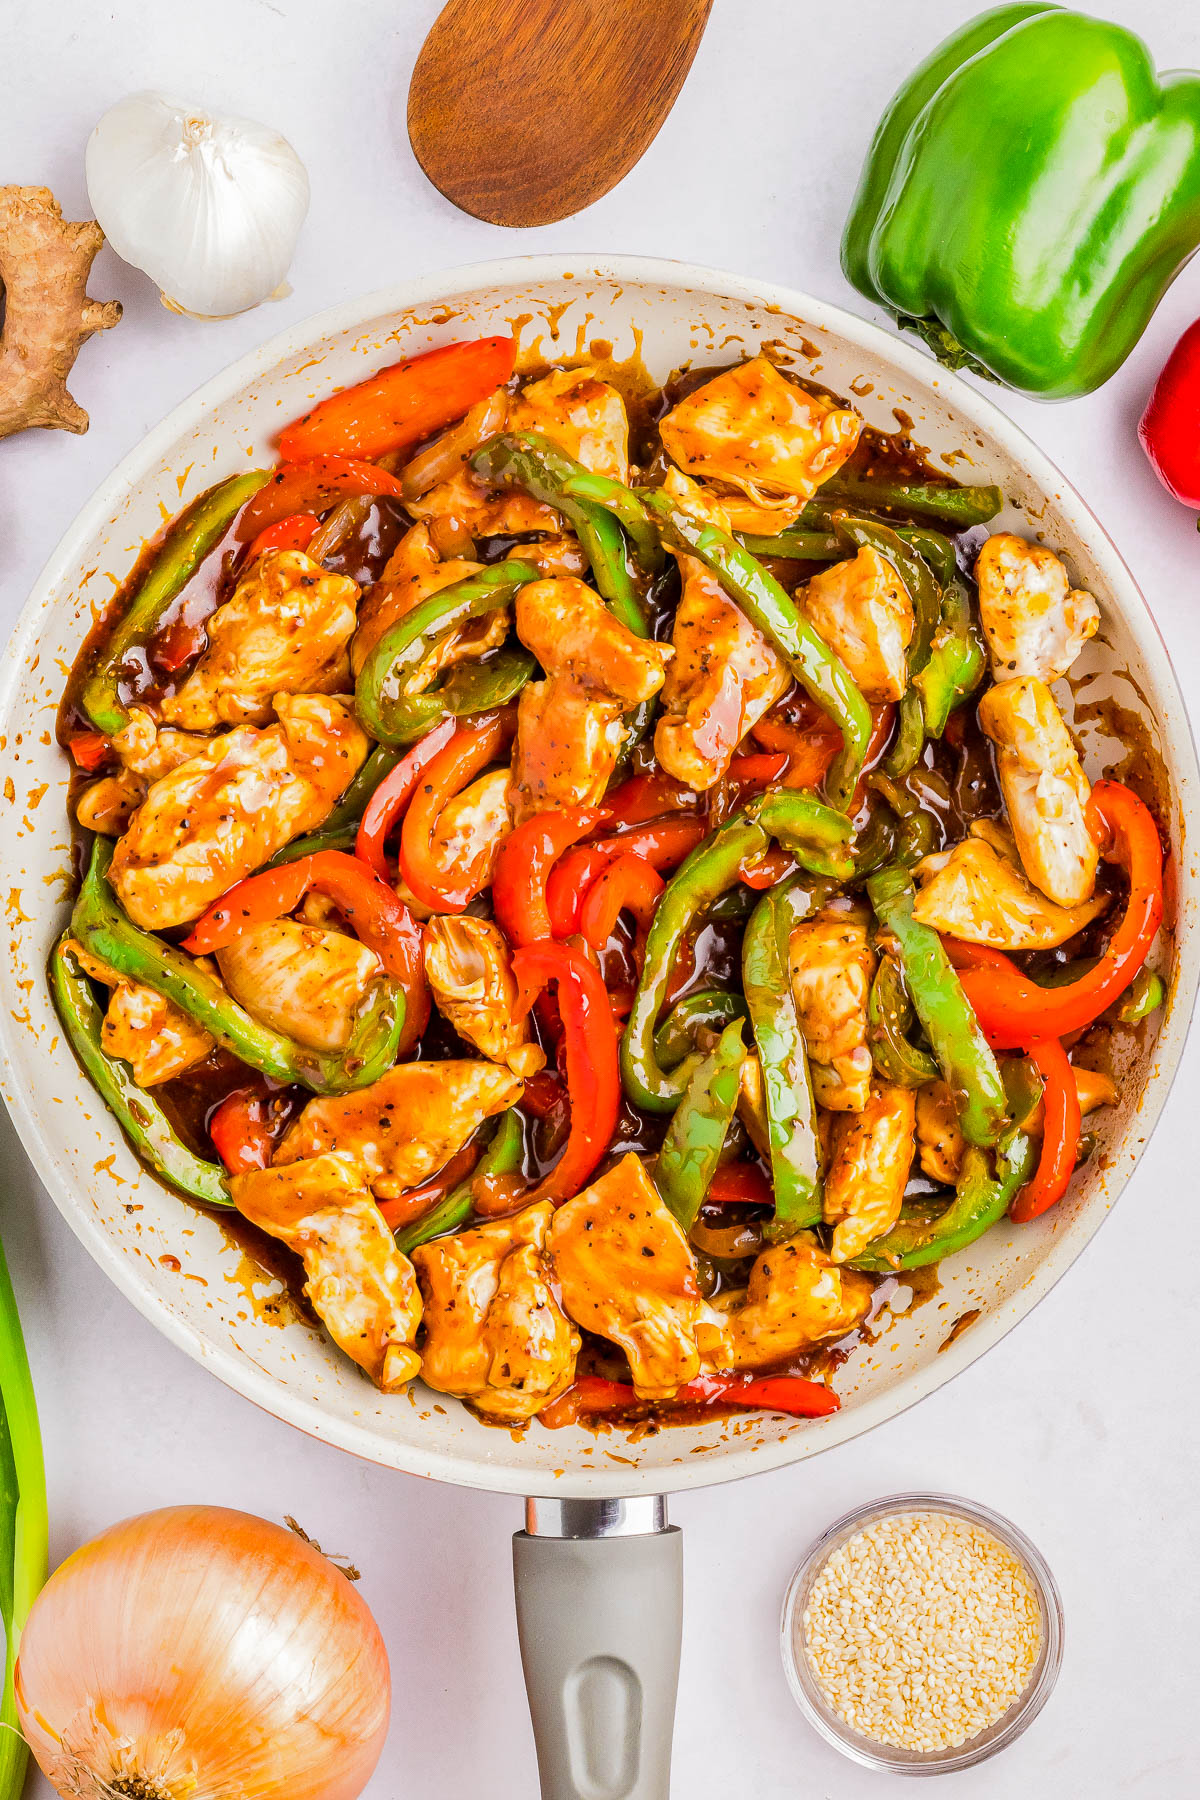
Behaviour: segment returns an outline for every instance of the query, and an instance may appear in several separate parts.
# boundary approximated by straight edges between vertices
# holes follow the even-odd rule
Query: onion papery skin
[[[69,1557],[52,1576],[35,1603],[22,1635],[14,1682],[19,1722],[41,1770],[60,1794],[83,1800],[266,1800],[356,1800],[378,1761],[389,1723],[390,1677],[386,1649],[372,1614],[349,1580],[315,1548],[285,1528],[233,1509],[180,1505],[119,1522]]]

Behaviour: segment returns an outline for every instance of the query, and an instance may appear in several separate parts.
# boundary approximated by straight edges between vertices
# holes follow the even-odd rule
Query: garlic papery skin
[[[90,137],[86,152],[86,180],[94,213],[115,252],[155,281],[169,307],[203,318],[223,318],[245,311],[271,297],[285,280],[309,202],[309,178],[294,149],[280,134],[251,120],[214,113],[160,93],[147,91],[130,95],[105,113]]]

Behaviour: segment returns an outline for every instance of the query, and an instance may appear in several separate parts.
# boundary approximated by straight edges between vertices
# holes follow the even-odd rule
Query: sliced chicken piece
[[[834,474],[854,451],[863,425],[857,414],[818,398],[784,376],[761,355],[713,378],[678,402],[660,424],[660,435],[670,457],[687,474],[719,481],[743,494],[755,507],[775,511],[777,531],[785,528],[822,482]],[[736,501],[730,513],[734,529],[746,528],[736,515]]]
[[[628,481],[628,421],[623,400],[617,389],[601,380],[591,368],[558,369],[524,388],[509,407],[509,430],[541,432],[591,472],[608,476],[624,483]]]
[[[531,563],[545,578],[582,577],[588,573],[588,560],[578,539],[573,536],[560,534],[515,544],[511,553],[513,557]]]
[[[798,596],[809,623],[845,665],[866,699],[876,704],[900,700],[908,686],[907,651],[915,626],[911,597],[892,564],[875,549],[864,546],[849,560],[834,564],[814,576]]]
[[[464,468],[458,475],[438,485],[419,498],[405,501],[406,509],[415,519],[428,523],[436,536],[443,533],[452,539],[477,539],[493,536],[521,536],[532,533],[561,533],[564,521],[557,511],[516,488],[495,488],[478,478],[470,468]]]
[[[666,1399],[698,1374],[703,1358],[726,1367],[725,1321],[701,1297],[692,1250],[679,1224],[659,1196],[637,1155],[629,1154],[590,1187],[558,1209],[550,1225],[547,1247],[566,1313],[580,1325],[618,1344],[628,1356],[634,1388],[641,1399]]]
[[[808,1234],[762,1251],[752,1267],[744,1301],[727,1315],[733,1368],[749,1369],[776,1366],[819,1343],[844,1336],[863,1318],[869,1307],[874,1284],[864,1275],[836,1267]]]
[[[1099,852],[1086,823],[1085,811],[1091,791],[1073,742],[1048,686],[1037,678],[1025,677],[991,686],[978,704],[978,717],[983,730],[996,746],[996,767],[1012,830],[1026,876],[1051,900],[1064,907],[1077,906],[1092,898]]]
[[[366,593],[359,608],[358,625],[351,648],[351,663],[356,676],[378,642],[393,625],[436,593],[480,571],[482,564],[464,559],[440,560],[431,542],[428,527],[420,523],[408,531],[395,548],[379,580]],[[471,622],[442,640],[404,684],[405,695],[424,692],[442,671],[461,661],[474,659],[504,642],[510,622],[508,610],[504,607]]]
[[[790,686],[792,673],[702,562],[683,555],[678,560],[684,586],[671,633],[675,656],[666,673],[661,696],[664,712],[655,729],[655,752],[665,771],[700,793],[723,777],[742,738]]]
[[[76,818],[81,827],[105,836],[118,837],[123,834],[146,795],[147,783],[139,776],[124,768],[118,774],[101,777],[81,790],[75,803]]]
[[[256,870],[296,835],[313,830],[323,822],[366,758],[369,742],[344,701],[328,696],[294,696],[276,695],[277,723],[263,729],[244,725],[208,742],[205,750],[154,783],[115,850],[109,878],[125,910],[138,926],[158,930],[192,922],[236,881]]]
[[[345,693],[350,685],[347,650],[356,625],[357,584],[347,577],[327,572],[301,550],[271,550],[257,557],[228,600],[206,621],[207,649],[177,692],[162,699],[162,719],[193,731],[210,731],[223,724],[266,724],[272,717],[275,694]]]
[[[652,697],[661,687],[671,648],[638,638],[615,618],[595,591],[579,580],[567,578],[530,583],[516,596],[517,635],[539,660],[548,679],[527,684],[521,696],[509,799],[515,823],[548,808],[592,804],[602,795],[613,772],[623,740],[622,713]]]
[[[413,1258],[424,1301],[423,1378],[429,1387],[467,1400],[484,1416],[516,1424],[530,1418],[572,1384],[581,1339],[559,1307],[543,1251],[554,1206],[545,1200],[509,1217],[415,1249]]]
[[[486,773],[455,796],[442,808],[430,836],[431,857],[437,867],[447,872],[470,871],[480,888],[488,884],[497,852],[513,827],[508,804],[510,771],[506,766]]]
[[[1016,846],[1009,832],[989,821],[972,824],[968,837],[949,850],[926,856],[914,869],[919,888],[913,915],[919,922],[962,939],[1007,950],[1029,950],[1056,947],[1071,938],[1106,908],[1104,896],[1078,906],[1060,908],[1031,885],[1016,862]]]
[[[83,971],[112,990],[101,1031],[101,1045],[108,1055],[128,1062],[138,1086],[145,1088],[173,1079],[205,1059],[216,1046],[211,1035],[184,1010],[142,983],[130,981],[71,939],[70,948]]]
[[[863,904],[848,906],[834,902],[792,930],[789,947],[790,981],[809,1055],[814,1094],[821,1108],[839,1112],[861,1112],[868,1102],[873,1064],[868,1046],[868,999],[877,961],[868,938],[869,916]]]
[[[1050,683],[1064,675],[1099,626],[1099,607],[1089,591],[1072,589],[1065,566],[1053,552],[1006,532],[989,537],[979,553],[974,570],[978,588],[981,620],[990,651],[995,681],[1031,676]]]
[[[916,1130],[921,1169],[930,1179],[952,1187],[957,1183],[965,1147],[951,1093],[945,1081],[936,1081],[919,1088],[916,1097]],[[1084,1116],[1102,1106],[1117,1104],[1118,1094],[1114,1083],[1107,1074],[1072,1065],[1081,1112]],[[1022,1130],[1038,1136],[1044,1131],[1044,1103],[1040,1098],[1032,1111],[1016,1121]]]
[[[302,1256],[307,1278],[305,1292],[336,1343],[385,1393],[397,1391],[420,1371],[421,1359],[412,1347],[423,1312],[413,1265],[401,1254],[368,1189],[362,1169],[353,1156],[331,1152],[289,1165],[230,1176],[230,1192],[243,1217]]]
[[[515,1017],[518,992],[507,941],[496,924],[464,915],[431,917],[424,933],[424,962],[432,996],[440,1011],[458,1033],[491,1061],[505,1063],[523,1078],[544,1066],[544,1054],[532,1042],[528,1016]]]
[[[835,1263],[849,1261],[892,1226],[900,1213],[914,1153],[915,1099],[911,1088],[873,1080],[866,1106],[861,1112],[839,1115],[833,1122],[830,1161],[824,1183],[824,1219],[835,1224],[830,1255]]]
[[[149,784],[171,773],[193,757],[207,750],[212,742],[210,735],[160,726],[147,710],[136,705],[130,707],[128,720],[124,728],[114,736],[112,741],[126,771]]]
[[[506,1110],[520,1099],[524,1084],[508,1070],[488,1062],[465,1060],[400,1064],[371,1085],[348,1095],[313,1099],[285,1134],[274,1159],[277,1166],[335,1151],[350,1153],[363,1167],[367,1184],[380,1199],[392,1199],[425,1181],[451,1159],[487,1118]]]
[[[360,1009],[370,988],[382,973],[382,963],[373,950],[340,931],[320,929],[285,918],[255,926],[215,953],[223,980],[233,997],[263,1024],[321,1052],[341,1052],[351,1040]]]

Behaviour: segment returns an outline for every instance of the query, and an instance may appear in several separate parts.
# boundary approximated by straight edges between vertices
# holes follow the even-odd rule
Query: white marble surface
[[[972,0],[854,0],[829,8],[794,0],[720,0],[677,108],[637,170],[588,212],[555,227],[513,234],[458,215],[422,178],[402,128],[409,69],[439,0],[116,0],[105,8],[72,0],[0,8],[5,98],[0,114],[0,177],[52,185],[70,216],[87,216],[81,148],[99,113],[128,90],[153,85],[271,122],[289,135],[312,172],[313,200],[286,301],[233,321],[204,326],[167,314],[142,278],[102,252],[92,289],[125,301],[124,324],[84,350],[71,386],[93,417],[87,437],[37,432],[0,444],[0,581],[9,624],[68,519],[119,457],[184,394],[289,320],[409,274],[524,250],[640,251],[701,261],[795,285],[863,312],[837,267],[838,235],[870,131],[898,76],[975,9]],[[814,1464],[676,1501],[672,1515],[686,1530],[687,1606],[673,1792],[683,1800],[804,1795],[853,1800],[909,1789],[851,1766],[812,1735],[792,1706],[777,1657],[778,1608],[789,1572],[809,1539],[842,1509],[871,1496],[913,1486],[961,1491],[1012,1515],[1044,1549],[1060,1580],[1068,1618],[1064,1672],[1044,1715],[1008,1754],[947,1784],[958,1800],[1049,1794],[1180,1799],[1197,1791],[1193,1704],[1200,1657],[1194,1550],[1196,1517],[1194,1275],[1196,1156],[1192,1128],[1200,1049],[1195,1038],[1159,1130],[1125,1199],[1080,1264],[1008,1341],[914,1412]],[[358,1463],[260,1414],[166,1344],[102,1279],[41,1190],[4,1118],[3,1228],[26,1322],[45,1426],[54,1560],[113,1519],[150,1506],[201,1499],[299,1519],[328,1547],[352,1554],[392,1652],[393,1726],[370,1800],[432,1800],[468,1794],[523,1800],[537,1791],[511,1605],[508,1536],[521,1522],[512,1500],[426,1485]],[[999,397],[1094,505],[1146,591],[1189,694],[1200,676],[1200,549],[1193,520],[1158,488],[1134,441],[1134,424],[1162,358],[1200,307],[1200,262],[1179,279],[1121,374],[1091,399],[1055,408]],[[1142,31],[1163,67],[1200,66],[1200,10],[1173,0],[1104,0],[1095,8]]]

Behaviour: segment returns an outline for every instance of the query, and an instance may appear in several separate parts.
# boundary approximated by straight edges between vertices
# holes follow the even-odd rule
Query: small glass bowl
[[[784,1598],[781,1622],[783,1664],[794,1698],[812,1726],[834,1746],[861,1765],[881,1771],[917,1776],[954,1772],[975,1765],[1011,1744],[1041,1711],[1054,1686],[1061,1665],[1064,1627],[1061,1599],[1051,1571],[1036,1547],[1009,1521],[986,1508],[957,1497],[935,1493],[905,1493],[866,1504],[841,1517],[814,1542],[795,1571]],[[829,1706],[817,1682],[804,1642],[804,1615],[813,1584],[830,1555],[862,1529],[896,1514],[928,1512],[955,1515],[992,1533],[1023,1566],[1039,1599],[1042,1630],[1040,1651],[1024,1691],[995,1723],[963,1745],[936,1751],[907,1751],[857,1733]]]

